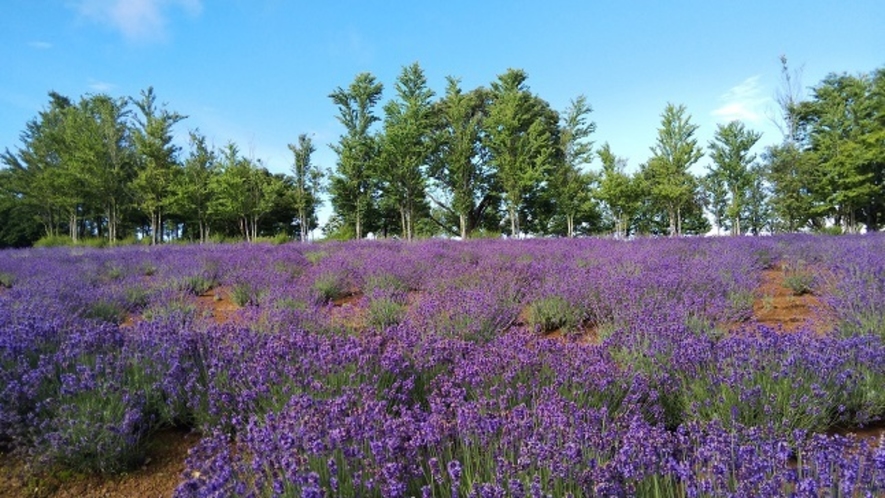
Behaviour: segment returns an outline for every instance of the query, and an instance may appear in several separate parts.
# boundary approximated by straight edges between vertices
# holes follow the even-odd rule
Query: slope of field
[[[525,493],[683,496],[699,491],[773,497],[801,489],[841,489],[863,494],[885,491],[885,455],[876,425],[885,417],[885,259],[885,237],[871,236],[838,238],[790,237],[616,241],[576,240],[255,245],[12,251],[0,252],[0,329],[0,451],[0,496],[187,496],[286,493],[296,496],[429,496],[450,495],[515,496]]]

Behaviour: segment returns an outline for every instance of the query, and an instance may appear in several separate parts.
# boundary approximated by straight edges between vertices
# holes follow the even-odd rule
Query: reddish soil
[[[230,300],[229,290],[224,287],[220,287],[212,289],[197,297],[197,305],[200,310],[210,313],[215,323],[220,324],[230,321],[235,312],[241,308]]]
[[[198,309],[207,315],[211,315],[215,323],[222,324],[231,320],[240,307],[230,300],[228,289],[221,287],[210,290],[196,297]],[[128,315],[120,325],[123,328],[128,328],[133,326],[141,320],[141,315]]]
[[[356,292],[357,293],[352,293],[345,296],[334,299],[332,303],[334,307],[341,307],[356,306],[363,297],[362,293]]]
[[[885,438],[885,421],[879,421],[862,428],[854,427],[832,429],[826,433],[832,435],[836,434],[844,436],[853,435],[860,439],[868,441],[874,444]]]
[[[592,323],[585,323],[580,326],[578,331],[568,333],[561,329],[557,329],[541,334],[539,337],[546,340],[557,340],[567,342],[573,342],[584,344],[598,344],[600,339],[598,333],[598,327]],[[524,307],[520,312],[511,326],[521,326],[529,329],[529,320],[528,315],[529,311],[529,307]]]
[[[130,328],[132,327],[141,320],[141,316],[137,315],[127,315],[123,322],[120,325],[121,328]]]
[[[0,498],[22,497],[85,498],[93,497],[112,498],[137,497],[141,498],[170,497],[180,482],[188,450],[196,444],[199,438],[197,434],[171,430],[167,430],[155,434],[150,441],[146,461],[142,467],[131,472],[117,476],[73,475],[44,474],[32,475],[21,462],[4,455],[0,455]]]
[[[544,334],[541,337],[548,340],[557,340],[565,342],[593,345],[599,344],[600,340],[598,334],[598,329],[594,324],[582,325],[579,331],[567,334],[561,329],[557,329]]]
[[[785,273],[780,267],[762,271],[762,283],[756,292],[756,298],[753,305],[753,322],[788,332],[792,332],[804,326],[808,326],[820,333],[824,333],[832,329],[832,325],[825,312],[826,307],[817,297],[812,294],[795,295],[784,283]]]

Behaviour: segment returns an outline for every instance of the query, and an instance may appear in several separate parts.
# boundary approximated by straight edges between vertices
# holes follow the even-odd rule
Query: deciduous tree
[[[485,88],[478,88],[466,93],[462,90],[458,79],[449,76],[447,80],[446,94],[436,105],[437,122],[438,127],[434,141],[435,147],[430,163],[429,174],[442,196],[427,192],[430,199],[443,210],[457,220],[458,234],[463,239],[469,238],[472,231],[478,227],[487,212],[498,204],[496,178],[489,162],[487,152],[482,141],[483,121],[487,113],[490,94]],[[440,200],[443,195],[448,202]]]
[[[582,95],[571,101],[562,118],[560,138],[562,150],[562,161],[552,173],[551,181],[559,213],[565,217],[567,237],[574,237],[575,229],[575,217],[591,203],[590,189],[595,180],[593,173],[584,170],[584,166],[590,163],[593,157],[593,142],[588,139],[595,132],[596,124],[588,119],[592,109],[585,97]]]
[[[418,62],[403,68],[396,84],[396,99],[390,101],[384,108],[385,115],[378,172],[382,185],[382,194],[397,207],[400,214],[403,237],[410,241],[414,234],[414,224],[416,212],[423,205],[426,210],[426,179],[424,169],[427,164],[432,151],[432,133],[433,127],[432,100],[434,92],[428,88],[426,78]]]
[[[704,155],[695,137],[698,126],[691,123],[691,116],[687,115],[685,107],[668,104],[661,116],[661,123],[655,145],[651,147],[653,155],[648,162],[645,171],[646,179],[649,185],[652,200],[665,210],[669,223],[669,234],[673,236],[682,235],[682,209],[697,198],[696,191],[697,181],[688,169]]]
[[[371,206],[377,188],[373,173],[373,169],[378,157],[378,140],[371,132],[371,126],[380,119],[374,114],[373,109],[382,96],[383,86],[369,73],[360,73],[346,90],[340,87],[329,95],[339,112],[338,120],[345,128],[345,132],[332,148],[338,154],[337,169],[331,179],[330,188],[331,200],[336,212],[353,225],[355,237],[361,240],[365,222],[364,218]]]
[[[626,160],[615,155],[609,144],[605,142],[597,153],[602,163],[602,168],[599,181],[599,186],[595,194],[606,206],[613,222],[615,237],[626,237],[629,233],[629,228],[631,224],[631,220],[639,209],[641,202],[642,189],[640,183],[640,179],[633,178],[625,172]]]
[[[526,84],[527,75],[523,70],[511,69],[500,76],[491,86],[492,97],[488,116],[484,123],[486,143],[491,155],[491,160],[502,189],[510,220],[512,237],[521,234],[519,212],[525,198],[531,190],[539,188],[546,179],[547,173],[560,158],[558,115],[552,110],[547,102],[532,94]]]
[[[297,144],[288,144],[294,156],[292,171],[293,175],[293,182],[292,195],[298,218],[300,241],[307,242],[311,229],[311,221],[315,216],[315,212],[322,202],[320,195],[324,187],[323,185],[324,173],[318,166],[312,163],[312,154],[316,151],[311,139],[307,134],[299,134]]]
[[[139,171],[133,183],[133,192],[140,208],[150,218],[151,244],[162,242],[162,231],[163,213],[172,200],[172,185],[178,162],[179,147],[173,143],[172,127],[187,116],[166,110],[165,105],[158,106],[153,87],[141,92],[141,99],[132,101],[142,115],[136,118],[135,144],[140,163]]]
[[[721,182],[727,191],[727,200],[726,215],[730,221],[731,235],[738,235],[742,234],[741,225],[741,218],[745,216],[745,211],[749,202],[748,193],[754,181],[752,167],[756,159],[756,155],[749,152],[761,137],[761,134],[748,129],[740,121],[733,121],[725,125],[718,125],[713,140],[709,142],[709,153],[713,164],[708,166],[709,174],[717,182]]]
[[[216,179],[219,173],[216,152],[206,144],[206,137],[197,130],[189,132],[190,151],[186,159],[180,176],[173,189],[175,198],[174,202],[176,209],[190,221],[195,221],[199,232],[198,236],[201,243],[207,242],[210,234],[211,206],[216,193],[215,189]]]

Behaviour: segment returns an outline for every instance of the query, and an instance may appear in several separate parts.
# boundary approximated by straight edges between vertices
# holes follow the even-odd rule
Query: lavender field
[[[169,426],[195,430],[202,438],[189,456],[175,496],[533,497],[548,496],[879,496],[885,493],[885,440],[853,433],[882,423],[885,412],[885,236],[818,237],[793,235],[761,238],[603,240],[450,241],[140,247],[109,249],[64,248],[0,251],[0,451],[27,462],[33,472],[72,471],[113,475],[140,466],[152,437]],[[777,273],[793,293],[815,297],[813,315],[788,331],[757,319],[773,297],[762,292],[763,277]]]

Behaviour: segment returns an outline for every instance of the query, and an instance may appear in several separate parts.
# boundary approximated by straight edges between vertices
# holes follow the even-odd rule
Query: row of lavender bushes
[[[772,496],[864,495],[885,492],[885,450],[880,442],[832,435],[836,429],[875,423],[885,414],[885,237],[867,236],[830,238],[799,236],[735,239],[424,242],[410,244],[381,242],[269,246],[135,247],[105,250],[59,248],[0,252],[0,449],[26,457],[37,469],[71,468],[78,471],[119,472],[141,464],[152,433],[170,425],[200,430],[204,438],[189,458],[178,496]],[[824,304],[819,314],[836,322],[833,332],[822,335],[812,327],[789,335],[752,323],[752,307],[763,271],[783,271],[798,292],[815,292]],[[242,307],[225,323],[218,325],[196,296],[209,292],[233,300]],[[538,339],[557,329],[563,340]]]

